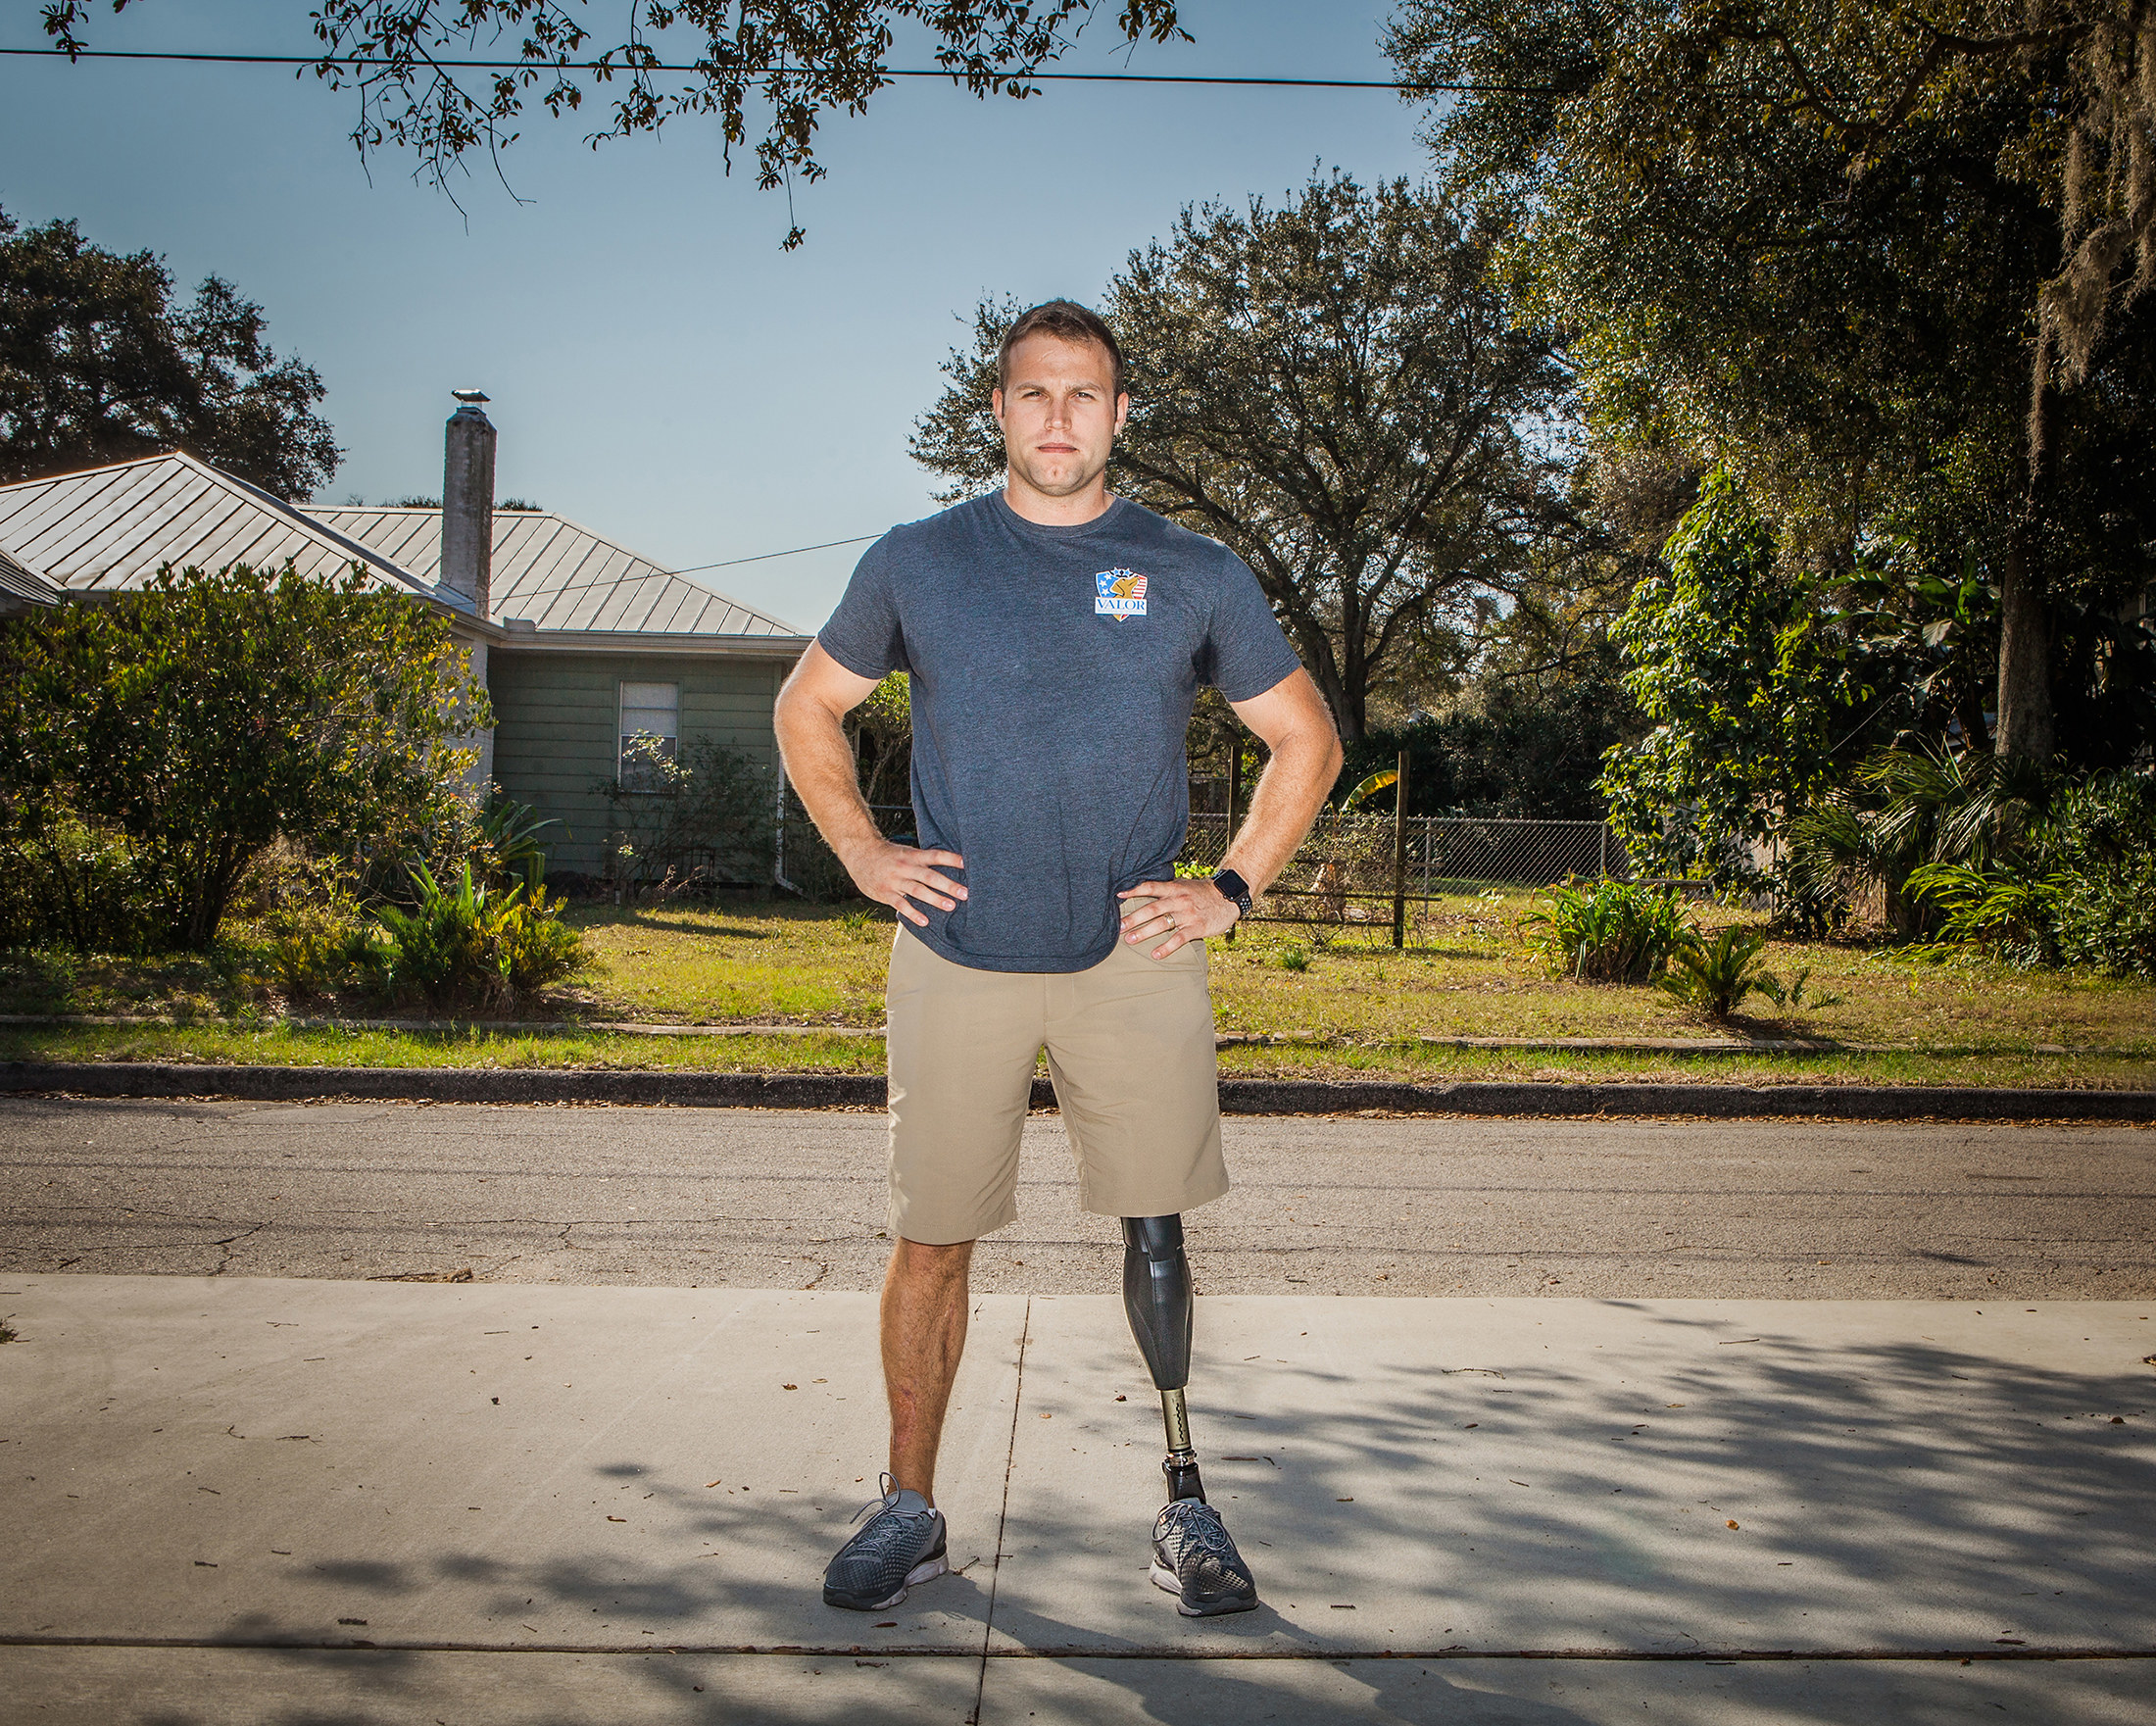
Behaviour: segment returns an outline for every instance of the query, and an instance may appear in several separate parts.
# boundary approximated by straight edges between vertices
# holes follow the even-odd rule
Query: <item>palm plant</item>
[[[1723,927],[1710,943],[1695,930],[1671,953],[1668,972],[1657,979],[1657,987],[1717,1023],[1727,1020],[1747,996],[1756,991],[1765,992],[1770,973],[1754,962],[1769,939],[1765,931],[1733,924]]]
[[[1559,883],[1544,890],[1542,903],[1521,919],[1520,927],[1530,949],[1538,953],[1554,975],[1570,975],[1583,982],[1636,983],[1655,979],[1687,939],[1688,929],[1671,889],[1606,879],[1588,885]]]
[[[468,861],[454,883],[446,888],[423,863],[411,868],[416,903],[408,910],[387,903],[372,909],[379,930],[353,955],[370,965],[382,992],[394,998],[421,997],[433,1009],[469,1002],[503,1008],[578,969],[587,958],[583,937],[560,919],[560,901],[550,902],[543,889],[528,896],[521,880],[504,890],[475,881]]]
[[[563,824],[556,818],[540,818],[534,807],[495,793],[477,822],[478,846],[488,859],[487,873],[521,880],[529,892],[538,893],[545,875],[547,853],[538,836],[547,828]]]
[[[1815,805],[1792,819],[1785,877],[1790,898],[1815,914],[1845,904],[1855,889],[1875,881],[1884,889],[1887,921],[1904,936],[1925,933],[1936,924],[1938,914],[1925,894],[1911,891],[1911,876],[1928,865],[1952,865],[1984,872],[2021,861],[2034,842],[2058,789],[2054,775],[2037,764],[1966,750],[1889,749],[1874,757],[1859,769],[1852,793]]]

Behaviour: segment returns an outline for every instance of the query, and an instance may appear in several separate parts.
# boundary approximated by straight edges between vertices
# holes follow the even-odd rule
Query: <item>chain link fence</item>
[[[1575,876],[1630,878],[1631,870],[1622,846],[1604,821],[1488,816],[1409,815],[1400,834],[1390,814],[1337,819],[1324,815],[1262,900],[1257,918],[1292,921],[1339,921],[1388,915],[1395,897],[1416,904],[1511,885],[1541,887]],[[1228,816],[1221,813],[1194,813],[1180,864],[1193,867],[1217,868],[1229,843]]]
[[[1305,921],[1386,920],[1396,896],[1411,904],[1479,893],[1494,887],[1541,887],[1572,877],[1631,879],[1633,874],[1621,844],[1603,820],[1427,815],[1407,817],[1398,876],[1396,880],[1396,822],[1391,814],[1335,818],[1325,814],[1260,902],[1257,920]],[[844,897],[851,887],[789,786],[779,816],[778,864],[785,883],[814,899]],[[1224,812],[1194,812],[1178,867],[1209,870],[1218,867],[1231,836]],[[886,836],[910,838],[915,822],[909,806],[874,806],[871,813]]]

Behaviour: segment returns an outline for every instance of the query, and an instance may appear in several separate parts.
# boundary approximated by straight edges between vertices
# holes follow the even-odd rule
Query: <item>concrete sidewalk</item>
[[[1195,1413],[1209,1486],[1257,1571],[1266,1605],[1238,1619],[1187,1622],[1142,1576],[1159,1442],[1152,1394],[1109,1297],[980,1298],[940,1484],[958,1573],[875,1619],[823,1608],[819,1570],[874,1484],[882,1438],[870,1295],[21,1274],[1,1280],[0,1461],[11,1484],[0,1612],[0,1720],[132,1726],[831,1720],[1185,1721],[2156,1721],[2156,1305],[1217,1298],[1202,1303]]]

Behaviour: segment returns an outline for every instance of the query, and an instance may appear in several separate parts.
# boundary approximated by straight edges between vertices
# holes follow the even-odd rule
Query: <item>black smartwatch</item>
[[[1233,870],[1223,868],[1212,877],[1212,883],[1220,893],[1239,908],[1239,919],[1250,916],[1252,906],[1252,896],[1248,884],[1240,874]]]

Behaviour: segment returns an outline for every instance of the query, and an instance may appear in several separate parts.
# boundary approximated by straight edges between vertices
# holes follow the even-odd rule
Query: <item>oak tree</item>
[[[174,301],[171,271],[150,252],[121,255],[87,241],[73,221],[57,221],[24,229],[0,211],[0,483],[33,478],[179,448],[283,498],[304,500],[333,475],[340,456],[329,424],[315,411],[325,390],[317,371],[293,357],[278,357],[267,342],[264,310],[217,275],[205,279],[190,302]]]
[[[1521,585],[1537,539],[1564,526],[1558,458],[1544,434],[1569,381],[1544,330],[1516,322],[1488,267],[1493,237],[1446,198],[1400,180],[1368,188],[1340,173],[1316,175],[1290,204],[1187,207],[1169,238],[1133,252],[1100,303],[1125,353],[1132,411],[1108,470],[1116,492],[1231,547],[1252,569],[1348,740],[1364,734],[1371,689],[1429,630]],[[986,300],[976,309],[972,342],[948,360],[949,388],[916,426],[915,459],[954,481],[949,500],[1001,482],[1004,453],[988,409],[998,345],[1017,304]]]
[[[2101,755],[2134,702],[2114,671],[2146,664],[2149,641],[2113,639],[2149,579],[2156,466],[2156,15],[2144,0],[1877,0],[1816,8],[1764,0],[1409,0],[1388,43],[1407,76],[1488,85],[1432,116],[1426,132],[1455,187],[1517,216],[1512,262],[1544,314],[1567,327],[1597,434],[1633,446],[1662,443],[1733,468],[1777,527],[1783,560],[1821,572],[1855,569],[1890,538],[1928,566],[1912,588],[1958,588],[1972,566],[1990,608],[1976,628],[1954,624],[1962,651],[1991,653],[1998,748],[2025,757]]]
[[[309,16],[319,46],[317,76],[359,99],[352,139],[364,157],[389,143],[416,155],[416,176],[446,190],[452,173],[475,153],[492,162],[515,139],[530,103],[554,118],[581,113],[587,97],[606,105],[589,142],[653,132],[682,116],[716,117],[728,166],[753,131],[759,185],[767,190],[823,177],[814,137],[828,111],[859,114],[891,79],[888,63],[899,27],[926,32],[933,65],[978,97],[1033,95],[1033,74],[1063,53],[1102,6],[1101,0],[626,0],[594,25],[592,0],[320,0]],[[1113,25],[1127,41],[1190,39],[1178,25],[1175,0],[1121,0]],[[46,0],[43,26],[57,47],[74,54],[86,46],[92,0]],[[805,237],[797,222],[784,240],[791,249]]]

